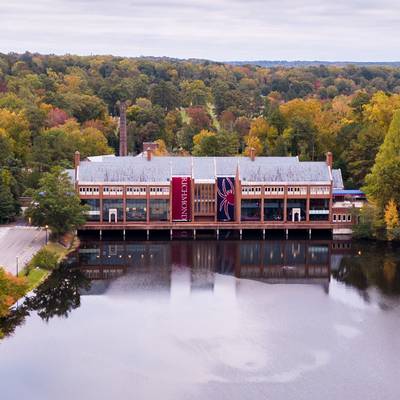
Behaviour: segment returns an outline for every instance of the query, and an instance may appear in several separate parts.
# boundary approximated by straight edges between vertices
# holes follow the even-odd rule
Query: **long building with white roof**
[[[343,182],[340,170],[332,169],[332,153],[327,153],[326,161],[320,162],[299,161],[298,157],[251,157],[208,157],[154,156],[154,147],[148,146],[139,156],[95,156],[81,161],[79,153],[75,153],[75,169],[69,171],[83,203],[89,206],[88,221],[82,229],[99,230],[148,230],[170,230],[171,234],[176,230],[191,230],[214,229],[232,229],[241,231],[245,229],[258,229],[264,231],[271,229],[307,229],[347,230],[353,224],[351,208],[340,208],[340,214],[335,213],[334,192],[343,189]]]

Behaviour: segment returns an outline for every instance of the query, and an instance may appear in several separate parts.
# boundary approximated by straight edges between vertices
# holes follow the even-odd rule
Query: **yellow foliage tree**
[[[252,149],[254,149],[255,153],[255,155],[259,155],[262,154],[263,145],[262,145],[261,141],[258,137],[249,135],[247,136],[246,137],[246,147],[244,151],[244,155],[250,156],[251,150]]]
[[[29,128],[29,124],[25,116],[22,112],[13,112],[6,109],[0,109],[0,129],[2,129],[2,135],[7,138],[12,147],[12,150],[16,158],[25,162],[27,158],[29,151],[31,140]]]
[[[393,234],[393,230],[398,227],[399,227],[399,216],[396,203],[392,198],[386,206],[385,209],[384,217],[386,225],[388,238],[389,240],[393,240],[394,236]]]
[[[394,111],[400,109],[400,95],[398,94],[388,95],[381,91],[374,94],[368,104],[364,105],[364,119],[375,124],[380,127],[386,132],[390,125],[393,117]]]
[[[164,140],[160,139],[159,139],[154,142],[158,144],[158,146],[154,153],[157,156],[166,156],[169,154],[167,150],[166,144],[165,144]]]

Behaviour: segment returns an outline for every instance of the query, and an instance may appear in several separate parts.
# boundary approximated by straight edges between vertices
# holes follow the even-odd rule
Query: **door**
[[[300,222],[301,220],[301,209],[299,208],[293,208],[292,213],[292,222]]]
[[[115,223],[119,222],[117,220],[117,209],[109,209],[109,223]]]

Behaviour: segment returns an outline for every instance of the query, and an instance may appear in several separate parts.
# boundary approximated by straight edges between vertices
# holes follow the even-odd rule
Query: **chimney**
[[[75,178],[75,182],[79,181],[78,180],[78,171],[80,164],[80,152],[78,151],[76,151],[74,155],[74,160]]]
[[[121,101],[119,105],[120,113],[119,127],[120,135],[119,152],[119,156],[127,156],[127,133],[126,112],[126,103],[122,101]]]
[[[152,157],[152,155],[153,151],[151,147],[148,147],[146,150],[147,157],[147,161],[151,161]]]
[[[80,152],[78,151],[76,151],[74,155],[74,164],[75,170],[78,166],[79,168],[80,162]]]
[[[250,157],[251,161],[254,161],[256,156],[255,149],[256,148],[250,148]]]
[[[326,157],[326,163],[332,170],[333,164],[333,156],[332,152],[327,152]]]

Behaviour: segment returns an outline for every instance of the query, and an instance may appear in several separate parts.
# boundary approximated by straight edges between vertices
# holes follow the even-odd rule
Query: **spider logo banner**
[[[217,217],[218,221],[226,222],[230,221],[234,221],[235,217],[235,177],[217,177]]]
[[[173,221],[180,222],[186,222],[191,221],[191,177],[172,177],[172,217]]]

